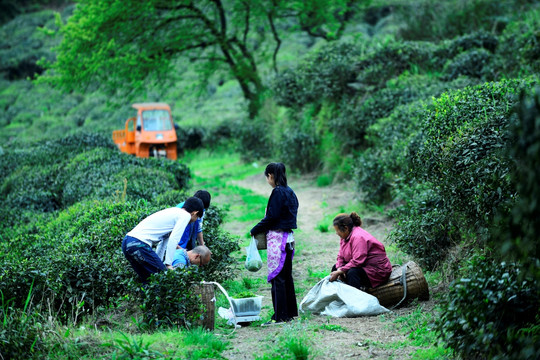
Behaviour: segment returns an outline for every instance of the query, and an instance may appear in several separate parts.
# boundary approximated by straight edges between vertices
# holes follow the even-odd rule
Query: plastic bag
[[[262,260],[260,255],[257,249],[257,242],[256,240],[253,236],[250,243],[250,245],[246,248],[247,254],[245,265],[245,268],[251,272],[255,272],[261,269],[262,265]]]
[[[329,275],[313,287],[304,298],[300,304],[299,308],[301,312],[310,312],[316,315],[330,316],[335,317],[353,317],[371,315],[377,315],[390,311],[381,305],[377,298],[365,292],[359,290],[340,281],[329,282]]]

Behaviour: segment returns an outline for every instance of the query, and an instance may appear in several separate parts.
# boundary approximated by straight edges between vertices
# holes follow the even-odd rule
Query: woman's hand
[[[346,274],[342,271],[338,269],[338,270],[331,272],[330,276],[329,281],[332,282],[336,280],[341,277],[344,277],[345,275]]]

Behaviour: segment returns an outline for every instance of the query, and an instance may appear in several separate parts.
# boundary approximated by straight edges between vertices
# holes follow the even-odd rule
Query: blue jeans
[[[133,237],[126,235],[122,243],[122,251],[129,262],[143,283],[146,283],[150,275],[165,270],[165,265],[149,245]]]

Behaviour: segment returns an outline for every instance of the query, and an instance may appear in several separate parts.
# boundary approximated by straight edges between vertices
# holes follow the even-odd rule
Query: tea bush
[[[531,74],[536,74],[540,72],[540,30],[540,10],[539,8],[526,12],[513,22],[508,25],[500,37],[500,44],[497,51],[496,69],[508,77],[519,77]]]
[[[282,135],[278,144],[278,156],[289,168],[304,172],[309,172],[319,167],[321,155],[319,149],[320,147],[320,141],[317,135],[312,132],[310,133],[299,130],[294,131],[288,131]]]
[[[508,214],[508,200],[515,196],[515,186],[509,176],[513,166],[507,150],[510,144],[508,129],[513,114],[512,109],[517,100],[517,95],[521,89],[530,87],[534,80],[523,81],[504,81],[497,83],[488,83],[484,85],[447,93],[435,100],[432,110],[427,113],[421,128],[424,140],[417,152],[410,154],[411,167],[415,177],[422,181],[429,181],[434,185],[441,196],[445,208],[454,212],[463,214],[468,226],[480,229],[489,227],[493,222],[495,214]]]
[[[398,197],[397,191],[403,182],[408,183],[410,178],[408,171],[407,154],[409,146],[419,131],[421,122],[425,115],[425,109],[428,104],[424,99],[428,96],[437,96],[451,89],[461,89],[476,82],[473,80],[462,77],[450,82],[444,82],[422,75],[396,79],[392,84],[393,88],[387,88],[378,92],[376,98],[385,100],[390,112],[386,117],[382,111],[376,121],[366,129],[364,143],[367,148],[355,158],[353,170],[357,186],[366,200],[378,203],[384,203]],[[383,96],[383,93],[390,94],[396,94],[394,98]],[[359,119],[362,114],[358,114]]]
[[[495,30],[501,30],[507,22],[509,17],[519,15],[518,9],[529,1],[525,0],[514,0],[498,2],[487,0],[464,0],[440,2],[433,0],[423,0],[412,2],[403,3],[396,8],[396,17],[403,21],[405,25],[400,31],[400,36],[407,40],[435,40],[447,39],[480,30],[490,31]]]
[[[34,288],[33,306],[44,311],[50,311],[62,321],[75,321],[82,316],[116,304],[123,296],[134,291],[134,282],[136,276],[121,252],[121,243],[124,236],[144,218],[162,208],[143,201],[129,202],[86,201],[78,203],[59,213],[57,217],[51,220],[37,225],[35,233],[22,235],[8,241],[6,247],[12,249],[3,256],[4,265],[0,270],[0,288],[4,289],[5,299],[14,299],[13,306],[21,308],[32,284]],[[205,215],[205,237],[207,245],[212,252],[212,262],[200,270],[200,277],[210,281],[224,281],[232,276],[234,261],[229,254],[239,249],[238,244],[219,229],[222,219],[222,210],[212,206]],[[176,203],[167,206],[174,206],[183,199],[179,198]]]
[[[445,80],[452,80],[460,76],[465,76],[482,79],[491,75],[488,73],[492,55],[489,51],[482,49],[474,49],[472,50],[466,51],[459,54],[446,64],[443,70],[446,75]]]
[[[233,125],[232,133],[238,148],[242,155],[242,159],[246,161],[250,161],[255,158],[263,158],[269,154],[269,150],[274,144],[270,136],[270,124],[266,123],[260,119],[255,119],[243,122]]]
[[[187,127],[185,126],[181,126],[176,130],[177,140],[177,148],[178,154],[182,154],[185,150],[190,149],[197,149],[205,144],[207,137],[207,132],[205,128],[196,126]]]
[[[5,289],[6,297],[16,299],[14,306],[23,306],[18,302],[25,298],[20,296],[28,292],[32,281],[34,285],[33,307],[47,309],[60,317],[61,321],[74,320],[80,314],[94,313],[99,307],[108,306],[127,292],[133,277],[121,251],[120,246],[123,236],[136,225],[141,218],[154,210],[143,204],[115,203],[89,201],[79,203],[61,212],[57,218],[38,225],[35,234],[23,235],[9,242],[14,251],[5,255],[6,265],[0,271],[0,288]]]
[[[530,278],[520,278],[520,268],[517,264],[492,262],[481,258],[472,261],[468,269],[468,277],[455,282],[451,287],[447,296],[443,303],[443,308],[437,329],[445,343],[464,358],[489,359],[515,359],[538,358],[540,354],[540,312],[540,290]]]
[[[502,221],[508,224],[508,233],[495,234],[503,243],[502,253],[505,257],[520,260],[530,275],[540,279],[540,251],[537,238],[540,231],[540,225],[538,218],[540,204],[536,200],[540,198],[540,187],[538,181],[540,174],[540,88],[536,87],[532,92],[523,92],[520,97],[520,102],[517,108],[519,119],[512,126],[513,133],[516,134],[516,141],[510,151],[512,156],[516,163],[512,176],[516,182],[519,196],[512,209],[511,215]]]
[[[431,43],[425,42],[407,42],[389,41],[371,49],[368,54],[358,61],[356,66],[357,72],[357,76],[355,82],[356,87],[367,90],[384,88],[388,80],[395,78],[407,71],[416,70],[420,70],[423,72],[429,72],[436,68],[438,63],[432,55],[436,52],[437,46]]]
[[[319,102],[324,99],[332,99],[337,100],[345,95],[354,93],[354,89],[348,86],[348,83],[353,82],[356,76],[356,63],[360,52],[357,46],[347,43],[330,43],[306,58],[296,69],[285,71],[276,78],[272,87],[278,104],[290,107],[299,107],[312,102]]]
[[[183,164],[165,159],[143,159],[120,153],[108,138],[97,134],[81,132],[76,134],[42,144],[32,143],[20,148],[7,151],[0,157],[0,192],[5,198],[0,207],[0,213],[7,215],[0,228],[6,231],[14,225],[30,221],[32,217],[27,211],[36,212],[56,212],[84,199],[114,199],[119,198],[152,200],[161,193],[174,189],[180,190],[186,187],[189,179],[189,169]],[[128,180],[124,194],[124,179]]]
[[[148,283],[144,288],[142,297],[142,301],[140,305],[143,312],[143,318],[146,324],[151,327],[156,327],[163,326],[168,327],[172,326],[186,328],[197,326],[200,318],[204,316],[205,310],[201,301],[200,296],[197,296],[195,288],[203,279],[197,268],[189,267],[191,268],[177,269],[173,271],[166,271],[152,275]]]
[[[397,244],[400,249],[413,256],[422,266],[431,270],[439,267],[445,260],[449,249],[461,242],[460,221],[460,216],[445,207],[440,195],[432,189],[429,183],[422,186],[416,186],[410,190],[414,195],[408,193],[406,197],[411,199],[391,213],[397,220],[395,229],[389,234],[389,239]]]

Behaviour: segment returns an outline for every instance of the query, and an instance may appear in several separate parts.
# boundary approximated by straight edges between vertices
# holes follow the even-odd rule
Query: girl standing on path
[[[255,226],[250,231],[252,236],[261,233],[266,233],[267,245],[268,281],[272,286],[271,290],[274,313],[270,321],[261,326],[267,326],[277,324],[282,324],[289,321],[298,314],[292,271],[292,262],[294,254],[294,244],[293,229],[297,229],[297,220],[298,200],[295,193],[287,184],[286,169],[284,163],[269,163],[264,172],[268,183],[273,189],[267,204],[265,217]]]

